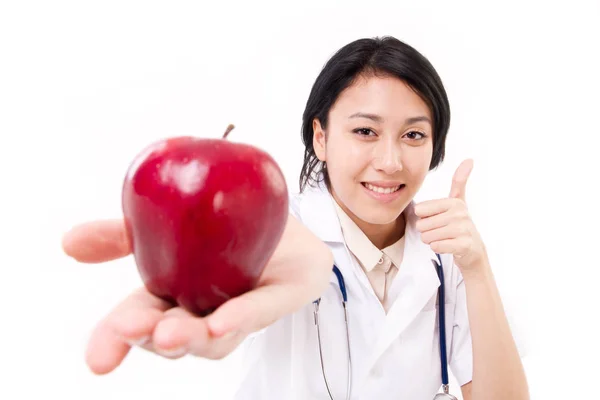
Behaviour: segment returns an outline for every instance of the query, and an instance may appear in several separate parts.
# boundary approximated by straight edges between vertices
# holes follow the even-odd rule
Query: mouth
[[[393,201],[400,197],[406,185],[404,184],[378,183],[361,182],[361,184],[369,196],[378,201],[384,203],[388,203]]]
[[[400,190],[404,187],[405,187],[405,184],[399,184],[394,186],[384,185],[386,186],[381,186],[369,183],[370,182],[361,182],[361,183],[366,189],[375,193],[382,194],[391,194],[396,192]]]

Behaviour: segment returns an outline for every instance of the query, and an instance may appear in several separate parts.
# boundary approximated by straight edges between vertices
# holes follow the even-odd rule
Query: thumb
[[[459,198],[466,201],[466,187],[468,179],[473,168],[473,159],[467,159],[460,164],[455,173],[453,177],[452,184],[450,192],[450,198]]]

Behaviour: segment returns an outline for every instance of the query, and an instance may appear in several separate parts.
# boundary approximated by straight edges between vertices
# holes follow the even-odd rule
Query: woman
[[[257,289],[229,301],[206,318],[195,317],[156,298],[141,287],[98,324],[88,346],[87,363],[96,374],[108,373],[118,366],[133,344],[169,358],[178,358],[188,354],[215,359],[224,357],[244,341],[248,348],[248,370],[238,394],[239,399],[343,398],[370,399],[432,399],[442,384],[437,304],[440,278],[431,260],[441,260],[445,290],[444,303],[448,362],[466,400],[521,399],[529,398],[525,375],[501,303],[483,243],[468,213],[464,193],[473,162],[467,160],[457,168],[448,197],[416,204],[413,200],[429,171],[437,167],[443,159],[450,118],[449,105],[442,82],[428,60],[411,47],[391,37],[358,40],[343,47],[326,64],[312,88],[303,117],[302,137],[306,147],[299,194],[290,197],[290,219],[275,254],[268,264]],[[64,236],[64,251],[82,262],[103,262],[130,254],[122,221],[100,221],[79,226]],[[351,369],[348,357],[344,313],[338,281],[331,271],[333,262],[341,270],[347,289]],[[319,298],[319,333],[315,327],[313,300]]]

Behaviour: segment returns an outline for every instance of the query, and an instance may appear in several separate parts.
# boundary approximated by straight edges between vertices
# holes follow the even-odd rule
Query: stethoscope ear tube
[[[343,302],[345,303],[348,301],[346,288],[344,279],[342,274],[338,267],[334,264],[333,267],[333,271],[335,274],[337,278],[341,293],[343,298]]]
[[[440,342],[441,367],[442,383],[446,388],[449,383],[447,359],[445,313],[445,290],[444,275],[442,267],[442,263],[440,255],[436,253],[439,263],[436,263],[436,269],[440,282],[440,286],[438,292],[439,329],[438,330],[440,337],[439,344]]]

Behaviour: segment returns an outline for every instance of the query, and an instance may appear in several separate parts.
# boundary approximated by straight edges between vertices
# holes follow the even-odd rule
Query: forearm
[[[327,286],[329,278],[332,273],[333,257],[330,248],[298,220],[290,214],[282,237],[266,268],[267,275],[264,284],[275,283],[269,277],[278,281],[285,280],[286,283],[302,282],[304,289],[300,295],[304,297],[304,301],[309,302],[320,296]]]
[[[478,268],[473,268],[471,273],[463,275],[466,289],[468,313],[473,347],[473,367],[472,400],[485,400],[506,399],[517,400],[529,398],[527,383],[524,371],[504,310],[498,290],[489,264],[485,262]]]

